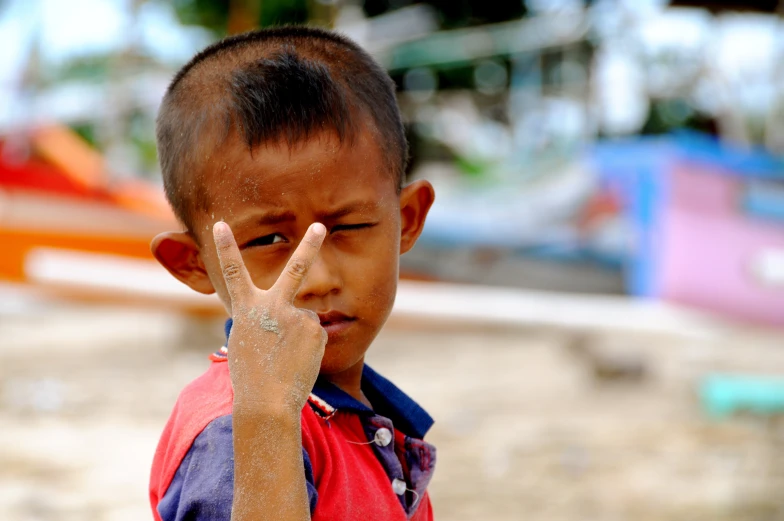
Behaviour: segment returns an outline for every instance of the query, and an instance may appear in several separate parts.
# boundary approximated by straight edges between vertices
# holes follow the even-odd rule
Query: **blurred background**
[[[176,226],[163,197],[154,140],[156,110],[170,78],[194,53],[226,34],[282,23],[309,23],[338,29],[369,49],[395,80],[412,150],[409,179],[428,178],[439,195],[421,241],[402,261],[402,283],[393,316],[367,357],[370,363],[421,402],[438,420],[428,439],[439,447],[439,465],[430,491],[440,520],[784,520],[784,46],[784,1],[526,0],[0,0],[0,519],[17,521],[150,519],[146,490],[152,452],[179,390],[208,367],[207,355],[221,345],[223,315],[217,300],[190,293],[152,260],[148,245],[152,235]]]

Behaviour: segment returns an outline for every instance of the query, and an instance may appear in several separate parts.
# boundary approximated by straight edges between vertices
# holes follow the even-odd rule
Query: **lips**
[[[330,311],[325,313],[318,313],[321,325],[327,332],[330,337],[334,336],[347,330],[356,319],[338,311]]]

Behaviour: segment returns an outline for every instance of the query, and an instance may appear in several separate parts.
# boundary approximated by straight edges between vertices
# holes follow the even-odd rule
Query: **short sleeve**
[[[179,467],[165,494],[158,505],[158,511],[163,521],[230,521],[233,496],[233,481],[234,471],[232,425],[231,415],[226,415],[212,421],[197,437]],[[309,456],[303,447],[304,469],[311,513],[315,510],[318,496],[313,477],[313,470]]]

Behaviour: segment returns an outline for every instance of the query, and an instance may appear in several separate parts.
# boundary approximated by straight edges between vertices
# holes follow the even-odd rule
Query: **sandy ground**
[[[721,421],[709,420],[702,411],[695,390],[700,378],[714,371],[780,375],[784,370],[784,334],[743,328],[724,330],[721,335],[652,335],[564,330],[556,328],[479,329],[473,328],[422,329],[396,321],[377,339],[368,361],[422,403],[438,421],[428,437],[439,448],[439,461],[431,490],[437,519],[459,521],[530,519],[543,520],[784,520],[784,421],[747,416]],[[197,326],[174,316],[128,310],[52,307],[0,315],[0,521],[117,521],[151,519],[145,494],[150,461],[159,433],[180,389],[207,368],[207,354],[221,342],[219,324]]]

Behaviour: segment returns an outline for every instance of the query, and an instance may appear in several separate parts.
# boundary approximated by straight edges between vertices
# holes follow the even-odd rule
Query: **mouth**
[[[356,317],[351,317],[338,311],[331,311],[324,313],[318,313],[321,325],[327,332],[330,338],[346,331],[356,321]]]

